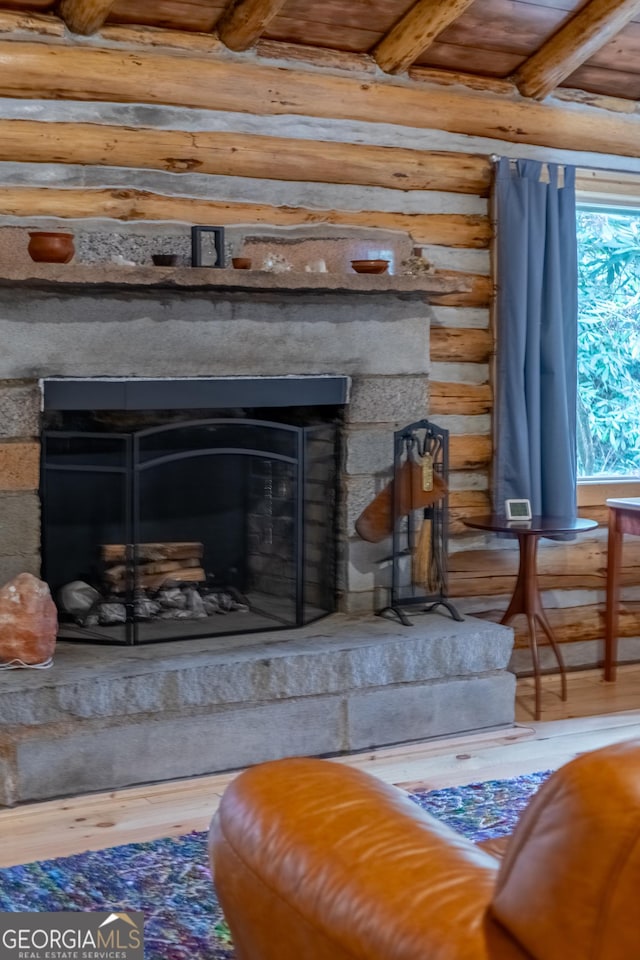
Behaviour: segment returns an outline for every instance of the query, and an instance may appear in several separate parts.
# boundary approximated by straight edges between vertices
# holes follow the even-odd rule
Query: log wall
[[[492,291],[489,208],[492,153],[566,161],[586,167],[579,185],[614,195],[637,190],[640,117],[615,102],[562,95],[534,105],[514,96],[506,84],[451,89],[431,71],[410,81],[376,78],[366,58],[326,57],[327,75],[313,64],[242,62],[242,55],[221,54],[216,39],[112,27],[91,40],[70,40],[48,16],[19,17],[0,14],[2,64],[0,79],[0,225],[43,227],[64,224],[79,230],[108,222],[115,231],[197,223],[263,231],[319,231],[334,236],[353,229],[375,241],[381,230],[407,234],[441,273],[465,278],[468,292],[432,297],[430,416],[451,431],[451,530],[450,591],[464,610],[498,620],[514,581],[517,557],[510,545],[473,534],[463,525],[463,517],[488,510],[493,396],[491,365],[494,349],[490,320]],[[592,641],[586,660],[597,661],[602,628],[606,533],[603,527],[573,543],[541,550],[542,585],[561,642]],[[640,542],[625,545],[624,582],[632,590],[640,581]],[[631,592],[620,623],[623,637],[640,635],[640,619]],[[604,493],[582,512],[605,521]],[[16,489],[10,472],[0,473],[0,497]],[[15,445],[32,438],[18,434],[5,441]],[[616,168],[633,172],[617,178]]]

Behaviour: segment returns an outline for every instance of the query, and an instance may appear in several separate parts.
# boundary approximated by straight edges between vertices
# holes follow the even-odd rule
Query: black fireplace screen
[[[235,418],[182,421],[129,432],[47,430],[43,435],[42,505],[44,574],[59,607],[61,639],[131,644],[300,626],[332,611],[335,606],[335,545],[336,425],[331,423],[309,426]]]

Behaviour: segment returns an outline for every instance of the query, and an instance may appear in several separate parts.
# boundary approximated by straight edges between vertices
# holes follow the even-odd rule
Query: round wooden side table
[[[536,619],[547,637],[557,660],[561,677],[561,687],[562,701],[567,699],[566,672],[561,652],[543,608],[538,585],[537,566],[537,548],[539,540],[543,537],[585,532],[598,526],[597,522],[591,519],[556,516],[533,516],[531,520],[509,520],[499,514],[465,518],[464,524],[471,528],[509,535],[518,539],[519,547],[519,566],[516,584],[508,607],[500,622],[507,625],[517,614],[523,614],[527,617],[535,687],[535,719],[540,720],[541,681],[536,626]]]

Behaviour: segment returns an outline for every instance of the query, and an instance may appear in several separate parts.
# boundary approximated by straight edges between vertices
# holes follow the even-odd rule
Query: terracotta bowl
[[[253,261],[249,258],[239,257],[232,257],[232,265],[234,269],[250,269]]]
[[[175,254],[154,254],[152,257],[153,264],[157,266],[175,266],[178,262],[179,257]]]
[[[358,273],[369,274],[380,274],[387,271],[390,261],[382,259],[368,259],[364,260],[352,260],[351,263],[353,270]]]
[[[57,263],[68,263],[73,258],[75,251],[73,234],[61,232],[34,231],[29,233],[28,253],[34,262]]]

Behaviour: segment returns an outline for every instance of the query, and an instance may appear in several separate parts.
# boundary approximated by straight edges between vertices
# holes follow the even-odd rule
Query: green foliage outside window
[[[578,303],[578,398],[577,421],[578,449],[578,477],[640,475],[640,216],[618,212],[581,209],[577,217],[579,298]]]

